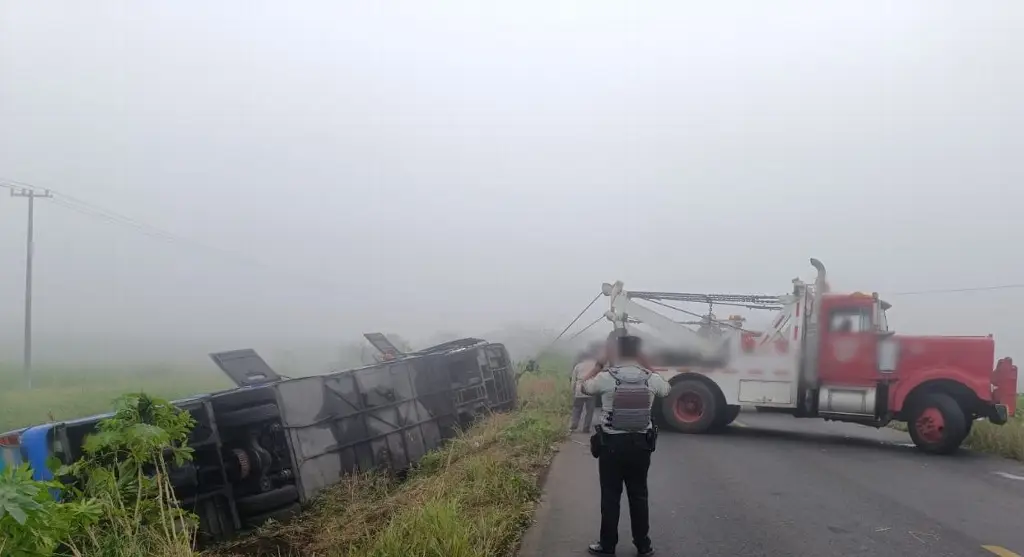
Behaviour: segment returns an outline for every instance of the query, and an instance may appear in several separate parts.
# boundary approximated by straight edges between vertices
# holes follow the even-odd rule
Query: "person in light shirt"
[[[590,432],[597,396],[587,395],[582,392],[582,382],[579,378],[594,366],[603,348],[602,343],[597,343],[588,347],[573,369],[570,379],[573,391],[573,406],[570,423],[570,432]],[[583,429],[579,429],[580,418],[583,417]]]

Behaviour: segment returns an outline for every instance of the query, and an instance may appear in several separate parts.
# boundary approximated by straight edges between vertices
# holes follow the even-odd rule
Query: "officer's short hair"
[[[627,358],[635,358],[640,354],[641,341],[640,337],[631,335],[618,336],[617,343],[617,350],[620,357]]]

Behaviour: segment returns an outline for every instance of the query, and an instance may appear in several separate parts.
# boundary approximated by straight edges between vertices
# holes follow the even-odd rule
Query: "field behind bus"
[[[166,399],[173,399],[232,387],[228,378],[211,366],[203,370],[154,365],[118,368],[114,367],[99,368],[41,367],[33,370],[33,389],[27,389],[20,365],[0,365],[0,432],[54,420],[72,419],[110,411],[114,398],[129,392],[143,392]]]

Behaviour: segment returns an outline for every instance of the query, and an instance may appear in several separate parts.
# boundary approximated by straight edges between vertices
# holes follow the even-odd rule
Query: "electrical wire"
[[[116,225],[124,226],[149,237],[166,241],[182,243],[246,265],[258,267],[278,273],[284,273],[294,278],[294,274],[254,258],[174,233],[51,188],[46,188],[23,182],[0,177],[0,187],[13,191],[24,189],[50,192],[53,196],[51,202],[63,208]],[[1024,283],[1011,283],[1007,284],[895,292],[887,295],[888,297],[930,295],[1024,289]],[[318,288],[338,289],[336,285],[304,277],[303,281]],[[600,296],[600,293],[558,336],[552,344],[556,343]],[[649,300],[660,305],[703,319],[704,316],[654,300]]]
[[[340,289],[339,285],[295,273],[242,254],[179,235],[164,229],[124,215],[103,207],[63,193],[57,190],[37,186],[0,177],[0,187],[12,190],[25,189],[50,192],[53,196],[50,201],[61,208],[72,211],[115,225],[122,226],[149,237],[171,243],[184,244],[216,255],[222,260],[229,260],[246,266],[257,267],[293,281],[302,283],[311,288],[337,293]]]
[[[919,295],[942,294],[988,291],[1006,290],[1013,289],[1019,289],[1024,288],[1024,283],[1017,283],[1015,284],[1010,284],[986,286],[969,287],[942,289],[898,292],[886,295],[889,296],[908,296]]]

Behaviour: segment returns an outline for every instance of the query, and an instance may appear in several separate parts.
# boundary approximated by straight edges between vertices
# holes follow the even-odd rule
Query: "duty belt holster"
[[[590,438],[590,449],[591,453],[594,458],[599,458],[604,449],[605,439],[605,435],[601,425],[597,425],[595,428],[595,432]]]
[[[643,436],[642,446],[653,453],[656,450],[657,440],[659,433],[658,427],[652,424],[651,429],[641,433],[633,433],[623,434],[621,441],[628,443],[633,447],[639,448],[641,443],[638,437]],[[608,448],[609,440],[601,425],[595,426],[595,432],[590,438],[590,450],[593,457],[598,459]]]
[[[653,424],[652,425],[651,429],[645,432],[646,441],[650,451],[653,453],[656,449],[658,434],[658,426]]]

